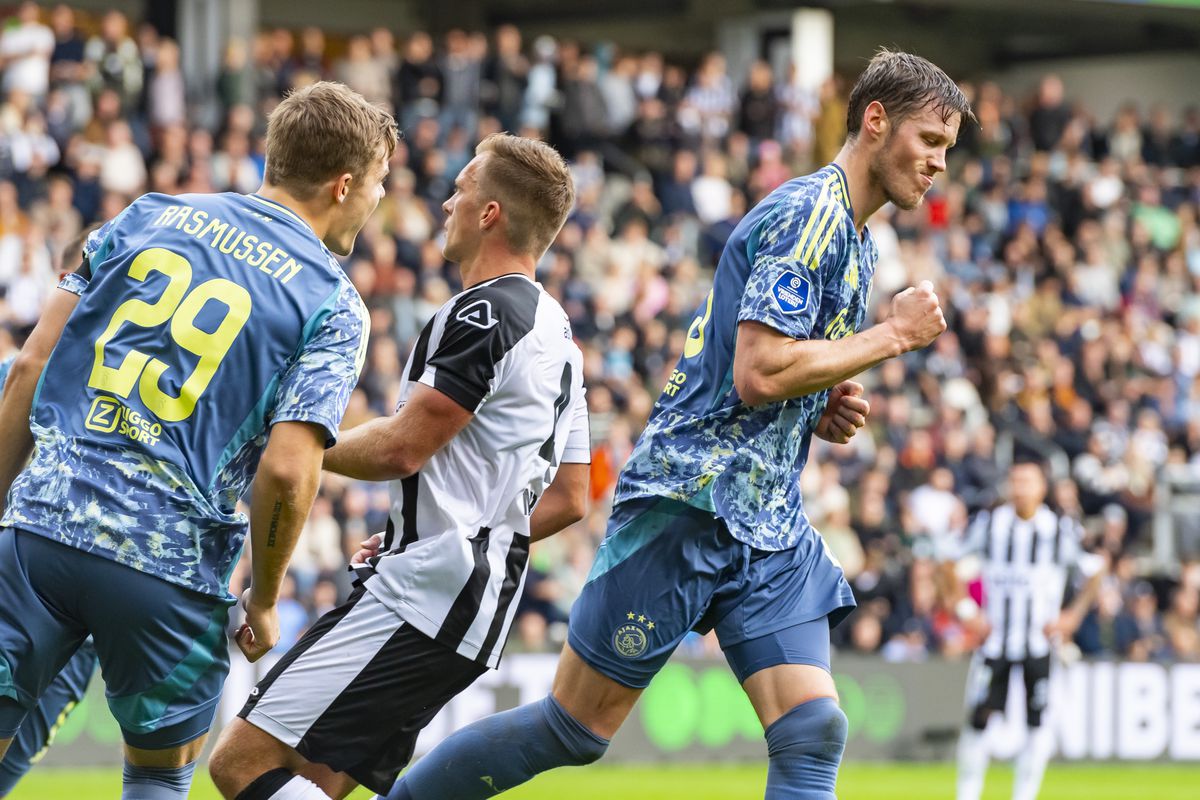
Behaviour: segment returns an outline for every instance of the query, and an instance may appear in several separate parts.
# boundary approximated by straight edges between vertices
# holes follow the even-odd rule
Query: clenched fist
[[[819,438],[838,444],[845,444],[854,436],[857,430],[865,426],[867,417],[870,412],[870,404],[862,397],[864,387],[857,382],[847,380],[837,385],[831,389],[824,412],[818,422],[814,432]]]
[[[923,281],[916,287],[911,287],[895,296],[892,303],[890,316],[885,323],[891,325],[905,352],[926,347],[939,335],[946,330],[947,325],[937,296],[934,292],[932,282]]]

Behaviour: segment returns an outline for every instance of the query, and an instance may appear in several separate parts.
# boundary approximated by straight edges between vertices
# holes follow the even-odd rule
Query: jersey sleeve
[[[586,390],[581,386],[572,409],[571,427],[561,461],[565,463],[577,463],[586,464],[591,462],[591,452],[590,425],[585,394]]]
[[[82,295],[89,285],[89,281],[79,272],[72,272],[62,276],[56,288],[69,292],[78,296]]]
[[[494,285],[461,297],[446,318],[442,334],[435,350],[428,359],[419,381],[445,394],[471,413],[476,413],[485,400],[493,393],[501,380],[505,356],[532,328],[538,293],[532,286],[520,293],[513,293]]]
[[[116,216],[88,234],[84,241],[82,256],[83,260],[89,264],[90,273],[93,278],[98,273],[104,262],[112,251],[114,236],[122,222],[131,216],[133,207],[143,198],[137,199]]]
[[[815,322],[820,306],[825,278],[836,266],[845,248],[840,193],[828,183],[816,196],[800,194],[782,199],[761,221],[749,240],[750,271],[738,314],[738,321],[758,322],[794,339],[811,339]]]
[[[367,311],[353,286],[345,281],[340,287],[332,308],[286,371],[281,381],[271,422],[298,421],[320,425],[326,432],[326,447],[332,446],[336,441],[340,424],[363,365],[369,331]]]

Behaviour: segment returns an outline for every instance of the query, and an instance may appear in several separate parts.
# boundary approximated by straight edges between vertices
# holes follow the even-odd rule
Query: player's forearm
[[[571,497],[567,492],[554,492],[553,485],[539,501],[530,519],[530,534],[531,542],[536,542],[549,537],[582,519],[586,513],[586,501]]]
[[[255,480],[251,503],[252,586],[255,599],[261,603],[273,604],[277,599],[287,567],[316,494],[320,475],[319,461],[309,465],[292,465],[287,468],[280,468],[269,465],[262,465]]]
[[[323,468],[328,471],[360,480],[383,481],[407,477],[412,471],[405,458],[405,449],[401,444],[396,418],[381,417],[342,433],[337,443],[325,453]]]
[[[30,414],[34,393],[46,359],[23,354],[14,361],[0,400],[0,440],[5,444],[0,450],[0,514],[5,509],[8,492],[13,482],[28,461],[34,444],[30,428]]]
[[[553,480],[535,506],[530,521],[531,541],[535,542],[548,537],[581,520],[587,513],[590,490],[590,463],[567,462],[561,465]]]
[[[1070,606],[1071,613],[1078,618],[1082,618],[1096,602],[1106,571],[1101,570],[1095,574],[1090,576],[1072,602]]]
[[[804,396],[828,389],[904,352],[904,347],[890,324],[884,323],[841,340],[793,340],[772,348],[765,348],[757,364],[747,371],[746,380],[739,382],[738,393],[745,404],[753,406]]]

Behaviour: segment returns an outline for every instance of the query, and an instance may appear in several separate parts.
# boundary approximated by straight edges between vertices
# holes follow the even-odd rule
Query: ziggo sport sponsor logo
[[[101,433],[116,433],[129,439],[153,446],[157,444],[162,434],[162,423],[153,422],[138,412],[129,408],[113,397],[101,395],[95,399],[85,419],[85,428]]]
[[[639,704],[641,723],[649,740],[662,751],[673,752],[696,746],[719,748],[738,738],[760,742],[764,733],[751,704],[734,675],[726,668],[696,669],[680,664],[668,664],[658,674],[647,689]],[[845,675],[835,676],[841,706],[849,721],[849,738],[860,736],[875,743],[890,742],[899,734],[906,714],[906,703],[900,682],[881,672],[859,680]]]

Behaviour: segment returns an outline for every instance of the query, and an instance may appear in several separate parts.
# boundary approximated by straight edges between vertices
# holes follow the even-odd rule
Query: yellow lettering
[[[179,213],[182,209],[181,206],[175,205],[177,206],[170,206],[163,211],[153,224],[155,226],[164,226],[170,223]]]
[[[269,274],[273,274],[273,272],[270,268],[271,264],[284,258],[287,253],[280,248],[275,247],[270,256],[258,265],[260,270]]]
[[[663,393],[670,397],[674,397],[682,387],[687,379],[686,373],[677,369],[672,372],[667,384],[663,389]]]
[[[242,242],[242,248],[233,254],[236,259],[241,260],[245,260],[258,241],[258,237],[252,234],[245,236]]]
[[[258,257],[248,259],[247,264],[252,267],[257,267],[263,263],[267,257],[270,250],[275,246],[271,242],[263,241],[255,249]]]
[[[231,227],[229,233],[227,233],[224,239],[218,246],[219,251],[226,254],[232,253],[245,235],[244,231],[240,231],[235,227]],[[237,236],[232,235],[237,231]]]
[[[281,279],[281,283],[285,284],[297,273],[302,269],[302,265],[297,262],[293,259],[289,257],[282,267],[274,273],[274,277]],[[279,278],[285,272],[287,273],[285,277]]]
[[[180,206],[180,215],[176,218],[175,223],[177,229],[181,229],[184,223],[192,213],[193,208],[189,206]]]
[[[229,226],[228,223],[221,222],[218,218],[212,217],[209,222],[202,232],[195,237],[201,239],[208,235],[211,231],[215,233],[210,246],[214,246],[218,240],[224,233]]]
[[[198,209],[192,216],[192,220],[183,230],[190,235],[196,236],[199,232],[208,218],[207,212]]]

